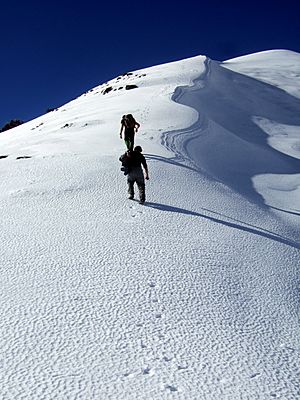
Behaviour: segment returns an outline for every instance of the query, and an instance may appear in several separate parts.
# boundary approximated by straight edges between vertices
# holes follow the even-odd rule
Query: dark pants
[[[125,138],[124,139],[126,146],[128,150],[133,150],[134,144],[134,133],[132,134],[125,134]]]
[[[134,183],[136,183],[138,187],[139,193],[139,197],[141,202],[145,202],[145,185],[144,176],[141,167],[139,167],[131,170],[127,178],[128,188],[128,192],[129,196],[133,198],[134,196]]]

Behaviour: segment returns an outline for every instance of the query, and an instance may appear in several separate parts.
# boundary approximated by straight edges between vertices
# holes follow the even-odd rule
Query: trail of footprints
[[[134,218],[139,216],[143,214],[143,211],[138,209],[135,209],[137,208],[133,205],[129,205],[131,206],[129,207],[131,211],[131,217],[133,217]]]
[[[131,372],[127,371],[127,372],[123,374],[124,378],[134,378],[137,374],[141,374],[145,376],[153,376],[155,373],[155,369],[150,366],[145,366],[141,371],[137,372]],[[171,384],[164,384],[164,391],[174,393],[180,391],[173,383]],[[161,362],[166,363],[171,363],[174,359],[165,355],[160,359]],[[157,319],[157,324],[163,317],[163,312],[155,312],[154,315],[156,321]],[[151,281],[147,284],[150,290],[154,290],[156,286],[155,282]],[[187,370],[189,366],[178,365],[177,366],[177,371]],[[142,340],[140,344],[142,349],[147,349],[148,347]],[[154,304],[159,302],[159,301],[157,297],[152,300]],[[138,323],[137,326],[142,327],[144,323]],[[174,364],[171,365],[174,366]]]
[[[123,377],[134,379],[137,375],[141,374],[146,377],[150,377],[155,375],[155,371],[157,367],[152,368],[151,365],[147,365],[139,371],[129,372],[124,373]],[[163,387],[166,393],[173,394],[181,390],[172,382],[170,383],[165,383]],[[156,360],[158,360],[166,365],[170,363],[170,367],[174,368],[174,362],[172,362],[175,358],[165,355],[160,357],[156,357]],[[158,303],[159,301],[157,294],[155,291],[156,285],[154,281],[150,281],[148,284],[148,289],[153,291],[154,298],[152,298],[152,303]],[[176,368],[177,372],[183,372],[189,369],[189,365],[182,365],[177,362]],[[163,312],[154,311],[154,315],[155,320],[157,324],[163,317]],[[256,372],[249,376],[250,379],[255,379],[262,374],[260,372]],[[142,349],[148,349],[147,345],[142,339],[140,345]],[[144,323],[138,323],[137,326],[142,328]],[[277,395],[272,392],[271,397],[277,397]],[[290,350],[295,350],[291,348]]]

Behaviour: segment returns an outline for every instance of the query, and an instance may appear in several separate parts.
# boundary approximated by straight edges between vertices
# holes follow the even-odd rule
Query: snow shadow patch
[[[236,229],[263,237],[292,247],[300,250],[300,244],[288,238],[286,238],[274,232],[269,231],[262,228],[255,227],[249,224],[244,224],[240,221],[234,220],[229,221],[224,219],[223,217],[230,219],[230,217],[223,216],[220,214],[210,210],[205,210],[211,213],[222,216],[222,218],[218,218],[214,216],[212,216],[189,210],[164,204],[151,202],[146,202],[144,206],[159,210],[165,212],[170,212],[192,216],[200,217],[209,221],[223,225],[232,228]]]
[[[297,216],[300,216],[300,213],[293,210],[286,210],[278,207],[270,206],[269,207],[278,211],[279,211],[289,214]]]
[[[181,157],[178,156],[169,158],[157,155],[144,153],[144,157],[145,156],[147,160],[153,160],[167,163],[173,165],[177,167],[181,167],[195,172],[200,172],[200,169],[194,168],[188,165],[184,164],[184,162],[185,160]]]
[[[259,127],[253,121],[253,116],[259,117],[275,121],[281,124],[300,126],[300,99],[296,98],[285,91],[277,87],[248,76],[234,72],[224,67],[219,62],[211,61],[206,64],[208,69],[204,85],[200,90],[192,91],[192,87],[190,92],[195,94],[192,99],[185,98],[181,97],[180,102],[189,103],[193,99],[192,104],[185,104],[193,107],[197,106],[197,112],[205,112],[208,117],[244,141],[269,147],[267,141],[268,135]],[[202,81],[201,77],[195,80],[195,85]],[[184,92],[189,92],[188,88],[184,88]]]
[[[232,188],[236,192],[241,194],[261,206],[265,206],[264,198],[255,190],[252,181],[253,176],[264,174],[295,174],[300,172],[300,160],[279,151],[268,144],[269,135],[254,122],[254,117],[262,118],[273,121],[283,125],[300,126],[300,100],[281,89],[253,78],[232,71],[224,67],[218,62],[207,60],[205,73],[195,80],[193,86],[179,87],[175,90],[172,100],[180,104],[188,106],[196,110],[199,116],[195,124],[183,130],[166,132],[162,138],[162,144],[181,158],[188,160],[200,170],[206,171],[208,175]]]

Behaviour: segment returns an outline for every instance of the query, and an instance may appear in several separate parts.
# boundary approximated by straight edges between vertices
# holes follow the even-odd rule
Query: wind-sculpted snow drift
[[[0,345],[1,399],[104,399],[239,399],[298,399],[300,366],[299,295],[300,113],[299,54],[285,51],[271,51],[219,63],[202,56],[124,74],[94,89],[56,110],[0,136],[1,192]],[[120,117],[130,111],[142,125],[135,141],[144,148],[150,171],[150,179],[146,188],[147,203],[144,207],[126,199],[126,180],[121,172],[118,157],[124,150],[124,143],[119,139]],[[130,84],[135,90],[124,90]]]
[[[268,140],[268,135],[256,121],[267,120],[286,126],[298,127],[298,137],[294,144],[299,150],[300,142],[300,99],[296,98],[285,91],[277,87],[223,67],[221,63],[207,59],[206,64],[206,70],[199,78],[195,79],[193,86],[181,87],[174,92],[173,100],[193,108],[199,113],[198,121],[183,132],[168,132],[164,134],[167,147],[182,154],[201,170],[205,171],[217,180],[222,182],[261,205],[266,203],[253,185],[252,178],[264,174],[279,174],[283,175],[300,173],[300,152],[291,156],[272,147]],[[288,141],[282,132],[283,142]],[[300,187],[300,175],[297,181]]]

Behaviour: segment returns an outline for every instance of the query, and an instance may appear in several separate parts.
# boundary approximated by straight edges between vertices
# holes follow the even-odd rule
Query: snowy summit
[[[1,192],[1,233],[0,398],[4,400],[103,399],[149,400],[176,399],[298,399],[300,395],[299,267],[300,263],[300,54],[281,49],[240,57],[222,63],[200,56],[124,74],[88,92],[56,110],[18,127],[0,134]],[[141,125],[134,142],[142,147],[149,169],[145,206],[127,199],[127,181],[120,169],[119,156],[127,150],[119,135],[121,115],[132,113]]]

